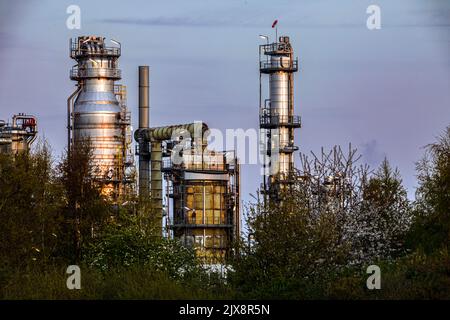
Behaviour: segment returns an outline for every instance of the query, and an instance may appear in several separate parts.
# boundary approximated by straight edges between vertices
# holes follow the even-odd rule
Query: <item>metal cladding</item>
[[[301,127],[300,117],[294,115],[293,92],[293,73],[298,71],[298,61],[293,55],[293,50],[288,37],[282,36],[274,43],[260,45],[260,124],[261,134],[263,141],[265,157],[264,166],[265,174],[263,186],[264,193],[268,194],[277,195],[282,188],[289,184],[294,168],[293,152],[297,151],[298,147],[294,143],[294,129]],[[264,98],[262,90],[262,74],[268,74],[268,81],[269,87],[268,98]]]
[[[149,128],[149,66],[139,66],[139,130],[135,132],[139,132]],[[139,144],[139,149],[137,153],[139,156],[139,194],[142,199],[149,196],[150,167],[149,148],[149,140],[141,136],[135,139]]]
[[[240,182],[239,163],[233,152],[216,152],[205,149],[199,154],[193,149],[184,151],[181,163],[175,165],[170,157],[166,157],[163,162],[163,169],[165,173],[167,190],[166,192],[168,209],[173,215],[169,215],[168,224],[174,238],[179,239],[184,245],[193,247],[196,251],[197,256],[206,264],[212,266],[219,266],[224,264],[231,253],[232,242],[240,235]],[[169,144],[165,153],[167,155],[172,153],[170,149],[177,145]]]
[[[206,138],[208,130],[207,124],[200,122],[194,122],[194,123],[174,125],[144,129],[135,131],[135,140],[138,141],[142,137],[148,141],[152,141],[154,140],[161,141],[170,140],[177,136],[183,136],[189,134],[190,137],[201,137],[204,141]]]
[[[0,119],[0,153],[15,154],[28,151],[31,145],[35,141],[37,134],[37,122],[35,117],[31,115],[19,114],[13,116],[12,123],[7,123]]]
[[[149,66],[139,66],[138,70],[139,74],[139,129],[149,128]]]
[[[150,184],[150,195],[153,213],[160,222],[158,224],[162,226],[162,219],[164,214],[163,209],[163,188],[162,165],[163,152],[162,149],[162,142],[167,141],[178,140],[180,137],[187,138],[195,142],[203,148],[208,130],[208,126],[200,121],[188,124],[183,124],[152,128],[141,128],[135,131],[135,141],[139,142],[139,157],[147,155],[142,161],[147,163],[139,167],[139,182],[145,185],[139,185],[140,195],[143,197],[147,196],[148,191],[145,188]],[[141,144],[148,152],[142,153]],[[149,163],[150,165],[150,182],[148,172]],[[151,146],[149,151],[148,147],[149,142]],[[144,186],[143,190],[140,186]]]
[[[145,190],[148,183],[148,161],[150,165],[150,194],[152,213],[161,228],[161,232],[180,240],[184,245],[194,247],[198,256],[207,265],[223,265],[230,254],[232,241],[237,238],[240,232],[240,212],[239,163],[233,153],[208,151],[207,146],[208,126],[201,122],[148,128],[148,85],[146,71],[139,68],[139,75],[140,109],[139,129],[135,131],[134,138],[139,144],[139,151],[140,161],[147,161],[147,166],[140,164],[139,176],[140,190]],[[163,204],[164,197],[163,188],[163,172],[166,183],[165,206]],[[142,152],[143,148],[148,148],[150,142],[149,157],[141,159],[141,155],[148,155],[147,151]],[[162,227],[164,220],[166,229]],[[142,189],[142,183],[147,184]]]
[[[68,101],[69,150],[73,144],[89,141],[92,148],[94,165],[97,171],[96,178],[104,184],[104,193],[116,199],[125,192],[125,187],[132,181],[130,170],[133,164],[133,156],[131,152],[131,138],[130,115],[126,105],[126,86],[116,85],[115,81],[121,79],[121,72],[118,68],[118,59],[121,53],[121,46],[115,41],[119,46],[107,46],[103,37],[93,36],[81,36],[76,39],[71,39],[70,46],[70,57],[78,62],[71,70],[70,78],[77,81],[77,89]]]
[[[138,145],[136,153],[139,157],[139,199],[144,202],[148,198],[151,205],[148,213],[154,218],[156,231],[166,236],[173,237],[196,249],[197,255],[208,265],[223,265],[232,250],[232,243],[240,234],[240,177],[238,160],[234,153],[209,151],[207,147],[208,126],[202,122],[198,122],[158,127],[150,127],[149,75],[149,66],[139,66],[139,127],[134,133],[134,138]],[[111,114],[117,111],[117,104],[111,97],[111,84],[120,77],[120,72],[117,68],[117,61],[120,51],[104,47],[104,38],[92,37],[79,37],[77,43],[72,45],[72,56],[79,62],[71,74],[71,78],[79,81],[78,89],[68,100],[68,109],[71,110],[71,102],[75,95],[73,127],[81,131],[68,141],[89,137],[112,138],[111,132],[91,132],[103,125],[102,121],[90,123],[85,127],[81,117],[86,113],[94,114],[96,108],[90,107],[88,112],[80,112],[81,107],[93,101],[103,106],[98,108],[107,125],[105,129],[112,130],[116,129],[116,123],[107,117],[106,107]],[[106,147],[115,143],[114,138],[108,146],[99,142],[100,162],[111,166],[114,152]],[[88,102],[84,99],[86,83],[90,85],[95,93],[101,92],[102,96],[96,100],[94,95]],[[142,209],[146,215],[147,206],[143,205]],[[72,127],[70,116],[67,126]],[[80,47],[86,54],[79,53]],[[166,190],[164,195],[164,177]]]

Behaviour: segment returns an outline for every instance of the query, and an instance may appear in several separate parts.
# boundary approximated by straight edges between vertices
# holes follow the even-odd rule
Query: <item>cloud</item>
[[[101,23],[129,25],[148,26],[181,27],[219,27],[223,26],[234,27],[267,27],[268,21],[247,21],[236,19],[216,19],[212,20],[199,18],[181,17],[155,17],[153,18],[111,18],[96,20]],[[282,23],[286,27],[317,28],[340,28],[345,29],[349,28],[366,29],[365,23],[359,22],[328,22],[320,21],[300,22],[287,19]],[[416,27],[425,28],[433,28],[435,27],[446,28],[450,27],[450,22],[435,19],[435,21],[406,22],[402,23],[396,22],[383,22],[383,28],[412,28]]]
[[[152,18],[141,19],[137,18],[113,18],[103,19],[99,21],[103,23],[124,24],[131,25],[154,26],[172,26],[176,27],[180,26],[184,27],[188,26],[195,27],[214,26],[227,25],[226,21],[215,20],[195,19],[187,17],[156,17]]]

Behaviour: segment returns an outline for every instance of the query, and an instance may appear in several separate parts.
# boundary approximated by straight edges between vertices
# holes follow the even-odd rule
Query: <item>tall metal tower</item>
[[[264,170],[263,193],[270,198],[276,198],[280,191],[288,186],[292,181],[292,175],[294,168],[294,162],[293,153],[299,149],[294,142],[294,129],[301,127],[301,121],[299,116],[294,115],[293,91],[293,73],[298,71],[298,59],[294,57],[292,47],[288,36],[280,36],[277,42],[260,45],[259,50],[260,76],[260,127],[264,157],[263,170]],[[268,75],[268,93],[263,88],[263,75]]]
[[[126,103],[126,87],[114,82],[121,79],[121,71],[118,67],[118,59],[121,54],[121,46],[117,41],[111,40],[116,46],[107,46],[104,37],[94,36],[81,36],[70,41],[70,57],[78,63],[71,68],[70,79],[77,81],[77,89],[68,99],[68,148],[70,153],[71,146],[80,142],[89,140],[92,148],[96,179],[103,184],[103,193],[115,200],[125,193],[126,189],[132,185],[133,177],[134,156],[131,149],[132,138],[131,133],[130,115]]]

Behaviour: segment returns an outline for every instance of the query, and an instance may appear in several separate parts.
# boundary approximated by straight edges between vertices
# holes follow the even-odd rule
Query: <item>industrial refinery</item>
[[[384,0],[364,4],[360,1],[255,1],[243,0],[221,1],[79,1],[1,1],[0,12],[0,303],[21,300],[109,300],[103,307],[129,316],[136,308],[117,308],[116,300],[136,301],[147,314],[161,311],[165,318],[220,318],[226,316],[287,318],[304,310],[301,300],[450,300],[450,75],[448,29],[450,1]]]
[[[76,65],[70,70],[70,79],[77,82],[75,91],[68,97],[67,106],[68,150],[71,151],[71,146],[78,143],[87,142],[91,144],[96,171],[95,175],[104,187],[103,192],[114,199],[118,199],[131,189],[134,182],[134,157],[132,152],[131,123],[130,113],[126,103],[126,87],[116,83],[121,77],[121,71],[118,66],[118,60],[121,54],[120,46],[107,46],[103,37],[89,36],[70,40],[70,57],[76,61]]]
[[[161,236],[177,239],[186,246],[195,248],[197,256],[207,265],[219,265],[224,263],[231,254],[233,241],[239,238],[241,232],[240,163],[235,150],[209,150],[208,145],[209,126],[202,122],[190,122],[160,126],[152,121],[152,112],[158,112],[157,107],[151,107],[149,95],[150,81],[150,66],[138,66],[139,87],[138,92],[138,128],[133,134],[131,126],[131,113],[127,105],[127,87],[116,82],[122,79],[119,64],[122,49],[120,42],[99,36],[82,36],[70,40],[70,58],[76,62],[70,71],[70,79],[76,82],[74,90],[67,98],[67,150],[71,153],[78,144],[88,143],[91,149],[95,180],[102,186],[102,194],[116,203],[125,201],[127,195],[137,195],[139,200],[151,203],[149,212],[155,219]],[[299,149],[294,144],[294,129],[300,127],[300,117],[294,115],[293,90],[293,75],[298,69],[298,60],[294,56],[289,37],[281,36],[277,42],[261,45],[259,49],[260,93],[259,119],[264,157],[264,172],[261,192],[267,201],[278,200],[279,192],[289,186],[294,169],[293,152]],[[0,152],[13,154],[29,150],[37,134],[37,119],[33,116],[19,114],[14,116],[11,123],[0,121]],[[264,75],[268,75],[267,87],[264,83]],[[136,145],[133,149],[133,136]],[[135,156],[138,164],[136,169]]]
[[[240,224],[239,197],[239,163],[233,152],[218,152],[208,149],[206,138],[209,127],[203,123],[176,124],[163,127],[150,127],[149,84],[149,66],[139,66],[139,128],[135,133],[135,139],[138,144],[137,153],[139,157],[139,199],[150,197],[152,212],[160,222],[158,224],[165,227],[160,231],[167,236],[177,238],[184,244],[196,248],[197,256],[207,264],[220,264],[230,253],[232,241],[239,235]],[[165,197],[163,193],[163,177],[165,181]]]
[[[294,160],[293,153],[298,150],[294,140],[294,129],[301,127],[300,117],[294,114],[294,83],[293,74],[298,71],[298,60],[295,56],[288,36],[281,36],[277,42],[260,45],[259,51],[260,69],[260,124],[262,147],[264,154],[264,178],[262,190],[266,199],[278,199],[281,190],[286,189],[292,182],[294,170]],[[268,75],[268,93],[264,91],[264,75]]]
[[[28,151],[31,145],[35,140],[37,136],[37,124],[36,117],[29,115],[22,114],[18,114],[13,116],[11,122],[7,122],[3,120],[0,120],[0,153],[5,153],[16,154],[20,152]]]

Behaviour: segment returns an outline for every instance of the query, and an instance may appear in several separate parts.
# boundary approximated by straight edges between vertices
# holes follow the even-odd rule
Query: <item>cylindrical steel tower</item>
[[[121,79],[121,72],[118,68],[118,59],[121,53],[120,45],[117,41],[111,40],[117,46],[107,46],[103,37],[93,36],[82,36],[70,41],[70,57],[76,60],[78,64],[71,68],[70,78],[79,82],[75,93],[69,99],[68,105],[69,109],[68,123],[69,131],[69,152],[72,145],[85,141],[89,141],[92,148],[96,178],[103,183],[104,193],[116,198],[123,193],[124,184],[128,183],[126,175],[127,166],[132,163],[132,157],[129,151],[131,143],[130,128],[130,115],[126,106],[126,92],[124,86],[116,85],[115,81]],[[73,108],[71,104],[72,98],[74,99]]]
[[[294,163],[293,154],[298,148],[294,142],[294,129],[301,127],[300,117],[294,115],[293,94],[293,73],[298,70],[298,61],[293,54],[293,50],[288,37],[282,35],[277,42],[265,44],[260,46],[260,122],[261,136],[263,140],[264,164],[264,178],[263,191],[267,194],[277,195],[282,188],[289,184],[294,168]],[[268,74],[268,96],[266,99],[262,88],[262,75]]]

